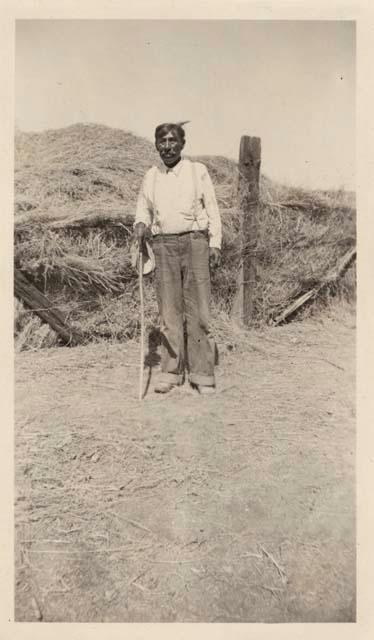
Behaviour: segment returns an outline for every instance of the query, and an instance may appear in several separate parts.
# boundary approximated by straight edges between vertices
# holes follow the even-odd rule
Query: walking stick
[[[140,304],[140,323],[141,327],[140,348],[140,366],[139,389],[139,401],[141,401],[143,397],[143,388],[144,366],[144,308],[143,285],[143,255],[141,246],[139,246],[139,282]]]

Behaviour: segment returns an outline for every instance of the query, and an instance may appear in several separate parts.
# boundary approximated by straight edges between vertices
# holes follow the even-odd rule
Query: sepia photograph
[[[356,623],[356,596],[356,23],[348,20],[19,19],[15,21],[14,118],[14,618],[16,622],[121,623]]]

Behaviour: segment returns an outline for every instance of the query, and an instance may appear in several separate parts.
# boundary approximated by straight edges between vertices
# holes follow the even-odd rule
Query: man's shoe
[[[197,385],[197,386],[199,393],[204,395],[213,394],[216,392],[215,386],[201,385]]]
[[[160,393],[164,394],[169,392],[178,385],[175,385],[175,384],[167,382],[160,382],[155,386],[154,390],[156,393]]]

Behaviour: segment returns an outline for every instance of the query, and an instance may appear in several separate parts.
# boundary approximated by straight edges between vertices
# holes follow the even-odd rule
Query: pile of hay
[[[90,339],[124,339],[138,332],[138,299],[136,275],[130,266],[129,245],[137,196],[143,176],[148,168],[160,161],[152,143],[128,132],[94,124],[77,124],[64,129],[39,133],[17,133],[15,144],[15,262],[66,316],[68,320]],[[346,192],[310,192],[279,185],[261,176],[261,213],[258,225],[258,265],[257,282],[253,293],[257,324],[269,323],[293,300],[313,286],[321,284],[340,258],[356,241],[354,195]],[[202,156],[197,159],[205,163],[214,182],[223,222],[223,266],[213,277],[214,319],[228,317],[235,294],[240,256],[240,217],[237,200],[238,169],[235,162],[223,157]],[[53,334],[44,329],[40,334],[40,323],[24,308],[16,317],[16,334],[22,337],[22,348],[50,345]],[[155,322],[157,311],[152,277],[146,281],[146,304],[149,325]],[[350,280],[327,289],[354,296],[355,280],[351,270]],[[39,331],[36,341],[31,336]]]
[[[269,323],[294,300],[304,293],[315,287],[319,287],[338,264],[339,260],[356,242],[355,209],[350,203],[351,195],[342,193],[305,192],[272,185],[269,181],[262,180],[260,212],[257,228],[258,233],[256,250],[257,264],[257,274],[256,285],[253,293],[256,317],[259,323],[264,322]],[[240,215],[237,208],[222,212],[225,229],[223,245],[223,270],[217,275],[216,285],[230,308],[236,288],[235,269],[240,259],[240,244],[237,239],[240,229]]]

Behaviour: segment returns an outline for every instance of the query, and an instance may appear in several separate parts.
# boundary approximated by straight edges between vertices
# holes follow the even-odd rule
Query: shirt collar
[[[163,164],[162,167],[162,172],[166,174],[170,173],[174,173],[177,177],[178,176],[181,170],[184,163],[185,163],[185,159],[182,157],[178,164],[174,166],[174,167],[170,169],[168,168]]]

